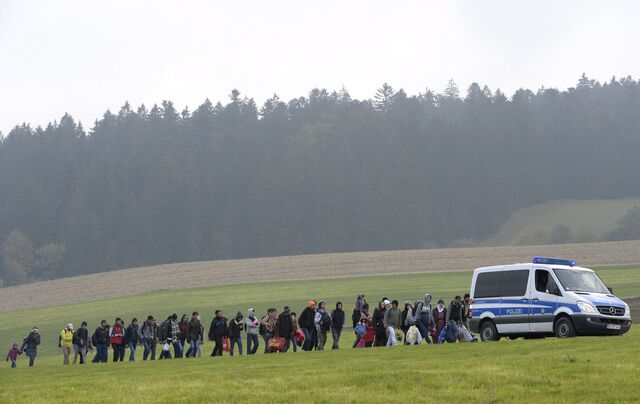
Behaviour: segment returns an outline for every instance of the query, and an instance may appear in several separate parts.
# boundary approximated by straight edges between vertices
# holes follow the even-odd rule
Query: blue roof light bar
[[[535,264],[561,265],[570,266],[572,267],[576,266],[576,262],[574,260],[560,259],[556,258],[540,257],[534,257],[532,262]]]

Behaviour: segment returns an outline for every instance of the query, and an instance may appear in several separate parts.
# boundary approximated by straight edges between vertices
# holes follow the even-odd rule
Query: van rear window
[[[488,272],[482,273],[477,276],[474,294],[474,298],[479,298],[524,296],[526,293],[529,275],[529,270],[517,270],[513,271],[504,271]]]

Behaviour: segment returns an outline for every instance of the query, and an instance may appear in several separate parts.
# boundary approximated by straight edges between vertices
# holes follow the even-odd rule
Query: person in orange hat
[[[299,327],[302,329],[305,339],[302,348],[303,351],[311,351],[315,345],[316,333],[315,320],[316,308],[317,304],[315,300],[309,300],[306,308],[302,312],[298,320]]]

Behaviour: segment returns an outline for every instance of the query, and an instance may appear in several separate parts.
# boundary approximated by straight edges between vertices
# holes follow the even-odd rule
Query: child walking
[[[10,349],[6,358],[7,361],[11,360],[11,366],[12,368],[16,368],[16,364],[17,358],[22,352],[19,348],[18,344],[14,343],[11,349]]]

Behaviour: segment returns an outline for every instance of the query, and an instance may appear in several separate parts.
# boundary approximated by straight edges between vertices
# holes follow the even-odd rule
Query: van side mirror
[[[608,290],[610,294],[613,294],[613,289],[611,287],[607,287]]]

